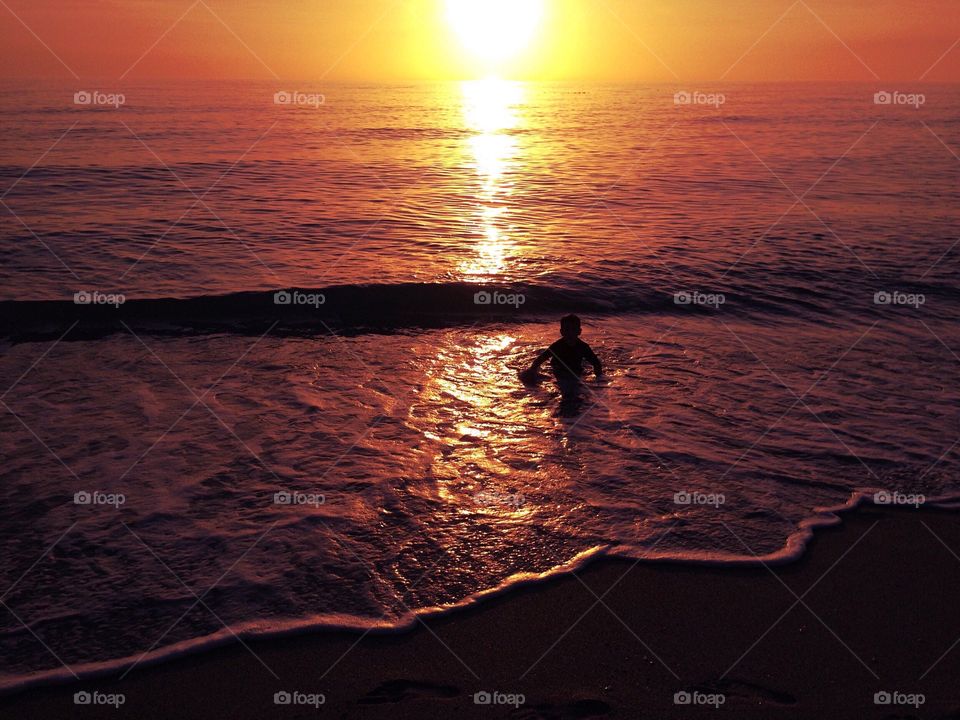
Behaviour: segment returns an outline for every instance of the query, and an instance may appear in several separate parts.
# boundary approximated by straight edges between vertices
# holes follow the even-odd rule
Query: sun
[[[544,0],[446,0],[447,19],[465,50],[479,60],[492,63],[508,60],[526,48],[534,37],[543,16]]]

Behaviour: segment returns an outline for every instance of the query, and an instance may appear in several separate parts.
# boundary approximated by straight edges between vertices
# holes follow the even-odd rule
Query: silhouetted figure
[[[591,364],[597,377],[602,376],[602,364],[589,345],[580,339],[582,330],[580,319],[575,315],[567,315],[560,320],[561,337],[536,357],[529,368],[521,373],[520,377],[525,382],[533,382],[537,378],[540,366],[549,360],[555,378],[561,393],[561,414],[575,412],[580,399],[581,379],[583,372],[583,364],[585,360]]]

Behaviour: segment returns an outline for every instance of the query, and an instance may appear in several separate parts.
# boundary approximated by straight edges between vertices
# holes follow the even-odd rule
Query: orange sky
[[[726,79],[736,81],[818,80],[947,81],[960,81],[960,17],[956,0],[575,0],[545,0],[546,11],[534,38],[518,56],[494,69],[466,52],[446,20],[443,0],[203,0],[6,0],[0,6],[0,78],[42,77],[141,80],[165,78],[204,79],[259,78],[349,80],[405,80],[466,78],[495,72],[520,79],[571,79],[669,81]]]

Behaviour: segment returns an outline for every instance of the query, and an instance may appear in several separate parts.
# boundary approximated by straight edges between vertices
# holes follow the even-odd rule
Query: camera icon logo
[[[87,705],[91,704],[92,700],[92,696],[89,692],[85,691],[81,691],[74,693],[73,700],[75,705]]]
[[[685,291],[681,291],[674,294],[674,303],[678,305],[689,305],[692,301],[692,297],[690,293]]]
[[[89,505],[92,501],[92,497],[90,493],[86,491],[80,491],[74,494],[74,504],[81,505]]]
[[[291,704],[292,700],[292,694],[286,691],[279,691],[274,694],[274,703],[278,705],[287,705]]]
[[[474,294],[474,303],[477,305],[490,305],[493,299],[491,293],[486,291],[481,291]]]
[[[292,500],[292,494],[288,491],[281,491],[274,494],[274,504],[287,505],[291,504]]]
[[[680,91],[674,94],[674,105],[687,105],[691,104],[692,100],[691,92],[684,91]]]
[[[92,294],[88,291],[81,291],[74,294],[74,303],[77,304],[85,304],[83,305],[91,304],[93,299]]]
[[[278,105],[290,105],[293,101],[293,94],[285,91],[279,91],[274,94],[274,103]]]
[[[874,503],[880,505],[890,505],[893,499],[891,495],[888,491],[882,490],[875,493],[874,498]]]
[[[274,304],[279,305],[290,305],[292,302],[292,296],[290,292],[283,290],[285,291],[279,291],[274,294]]]
[[[878,705],[890,705],[892,702],[892,697],[891,693],[885,691],[881,691],[874,694],[874,703]]]
[[[889,305],[892,301],[892,294],[886,291],[879,291],[874,294],[874,303],[878,305]]]
[[[478,705],[488,705],[492,703],[492,697],[490,693],[486,691],[480,691],[474,694],[474,703]]]
[[[74,94],[74,104],[79,105],[91,105],[93,100],[93,94],[87,91],[79,91]]]
[[[892,93],[885,91],[879,91],[874,94],[874,103],[877,105],[890,105],[893,101],[893,97]]]
[[[673,697],[674,704],[679,705],[688,705],[692,703],[692,696],[689,692],[685,691],[680,691],[675,693]]]
[[[673,500],[675,504],[684,505],[689,505],[692,501],[692,497],[690,493],[685,491],[681,491],[674,494]]]

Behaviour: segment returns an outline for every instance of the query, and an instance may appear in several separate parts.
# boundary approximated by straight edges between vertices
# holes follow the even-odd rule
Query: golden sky
[[[752,81],[811,80],[960,81],[960,13],[954,0],[603,0],[476,0],[479,6],[496,8],[492,17],[470,19],[466,36],[458,33],[445,0],[6,0],[0,6],[0,78],[38,77],[142,80],[262,78],[381,81],[473,78],[492,73],[519,79],[558,79],[666,81],[711,80]],[[523,23],[522,4],[540,2],[543,10],[509,57],[492,61],[484,48]],[[501,33],[483,33],[484,22]]]

